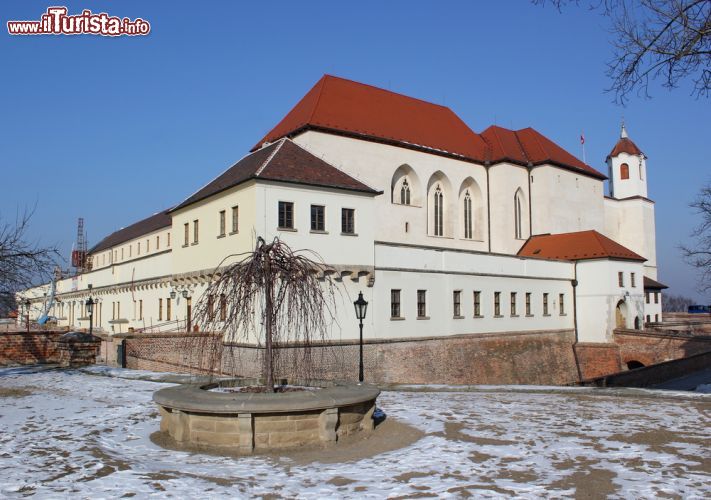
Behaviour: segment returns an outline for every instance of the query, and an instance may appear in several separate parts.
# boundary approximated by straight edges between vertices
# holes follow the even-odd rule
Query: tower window
[[[408,181],[405,179],[402,184],[400,192],[400,203],[404,205],[410,205],[411,198],[410,197],[410,190]]]
[[[443,236],[443,194],[440,186],[437,186],[434,195],[434,232],[435,236]]]
[[[468,189],[465,194],[464,201],[464,239],[472,239],[472,202],[470,194]]]
[[[627,163],[623,163],[620,167],[620,169],[621,179],[626,180],[624,179],[629,179],[629,166]]]

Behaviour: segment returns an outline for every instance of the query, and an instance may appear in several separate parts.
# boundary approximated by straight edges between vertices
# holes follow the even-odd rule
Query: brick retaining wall
[[[0,366],[11,366],[50,363],[54,363],[58,362],[58,353],[55,341],[58,337],[67,332],[61,331],[48,331],[46,332],[14,332],[0,333]]]
[[[711,337],[686,335],[677,333],[667,333],[655,331],[615,330],[614,335],[614,341],[620,348],[621,359],[624,366],[631,361],[637,361],[646,366],[671,360],[678,359],[705,352],[711,351]]]
[[[364,361],[366,382],[385,384],[392,383],[435,384],[572,384],[579,380],[573,349],[574,335],[571,330],[556,331],[520,332],[456,336],[420,339],[403,339],[382,341],[370,340],[364,345]],[[209,357],[209,344],[219,342],[219,336],[212,336],[207,343],[204,334],[135,334],[126,336],[127,368],[162,371],[185,372],[195,371]],[[312,374],[314,378],[357,380],[358,368],[358,343],[343,342],[315,347],[312,354],[317,369]],[[217,371],[230,372],[233,366],[237,374],[248,377],[260,376],[260,359],[264,350],[253,347],[236,345],[226,347]],[[303,349],[295,347],[281,350],[281,366],[300,366],[299,356],[303,356]],[[196,336],[203,336],[203,343],[191,346],[189,338],[197,340]],[[280,375],[295,373],[291,369]]]

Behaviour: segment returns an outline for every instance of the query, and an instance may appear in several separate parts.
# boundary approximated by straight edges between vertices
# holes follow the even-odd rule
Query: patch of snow
[[[708,396],[691,400],[609,393],[595,391],[495,390],[468,392],[383,392],[377,401],[389,418],[414,425],[426,435],[408,447],[372,457],[343,463],[297,465],[293,461],[257,455],[235,458],[166,450],[152,443],[148,437],[159,429],[159,416],[151,394],[168,384],[128,377],[97,376],[76,370],[40,369],[0,369],[0,389],[24,388],[32,394],[17,398],[0,398],[0,497],[118,498],[123,496],[197,498],[274,496],[285,497],[374,497],[432,495],[440,497],[515,497],[528,498],[609,496],[621,498],[648,498],[671,495],[686,498],[711,498],[711,448],[708,435]]]

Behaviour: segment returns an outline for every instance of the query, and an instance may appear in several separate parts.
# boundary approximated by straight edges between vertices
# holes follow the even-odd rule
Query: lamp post
[[[26,319],[26,324],[27,332],[29,335],[30,331],[30,311],[31,301],[27,298],[24,304],[25,305]]]
[[[91,336],[93,332],[93,307],[95,303],[95,302],[90,295],[89,297],[85,303],[86,309],[89,316],[89,322],[90,320],[89,329],[89,335]]]
[[[359,383],[363,383],[364,379],[363,352],[363,319],[365,318],[367,310],[368,302],[364,300],[362,292],[359,292],[358,300],[354,301],[354,305],[356,316],[359,321],[360,334],[360,338],[359,377]]]

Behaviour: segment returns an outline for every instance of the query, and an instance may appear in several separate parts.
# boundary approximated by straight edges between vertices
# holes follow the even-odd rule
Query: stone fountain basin
[[[211,392],[212,388],[258,385],[262,382],[254,378],[222,381],[209,384],[182,385],[162,389],[154,393],[153,400],[159,407],[161,418],[161,431],[166,432],[179,444],[208,449],[214,448],[249,453],[256,449],[282,449],[336,441],[342,436],[370,432],[373,428],[372,416],[379,391],[378,387],[325,381],[281,381],[296,386],[309,386],[316,390],[277,393]]]

